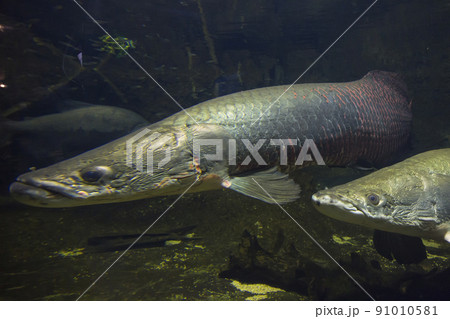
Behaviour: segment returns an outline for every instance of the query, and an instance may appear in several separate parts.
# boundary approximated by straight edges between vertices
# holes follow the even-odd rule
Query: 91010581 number
[[[419,306],[376,306],[376,315],[394,315],[394,316],[398,315],[405,316],[424,315],[437,316],[437,306],[423,306],[417,305]]]

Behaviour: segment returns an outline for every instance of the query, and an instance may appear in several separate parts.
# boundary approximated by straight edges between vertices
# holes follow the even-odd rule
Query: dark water
[[[279,208],[230,192],[218,191],[184,196],[151,230],[145,247],[129,251],[83,298],[93,300],[243,300],[247,298],[276,300],[369,299]],[[276,0],[222,1],[200,1],[97,1],[79,2],[120,43],[129,47],[128,51],[182,106],[187,107],[223,94],[260,87],[292,83],[371,5],[373,1],[280,1]],[[72,1],[2,1],[0,13],[0,92],[2,117],[15,121],[57,112],[58,101],[69,99],[123,107],[155,122],[179,111],[179,107],[129,58],[104,37],[105,33]],[[140,234],[175,200],[171,197],[120,204],[61,209],[45,209],[22,206],[8,197],[7,187],[15,177],[37,163],[57,161],[83,151],[83,143],[78,143],[69,151],[52,145],[38,146],[26,137],[2,132],[1,151],[0,299],[9,300],[75,300],[119,256],[118,252],[103,251],[92,245],[92,238],[100,236]],[[377,69],[402,73],[413,98],[413,136],[410,154],[449,146],[450,94],[450,50],[449,25],[450,3],[446,1],[384,1],[380,0],[308,70],[298,83],[348,81],[358,79],[371,70]],[[333,221],[316,213],[309,202],[310,193],[332,180],[340,182],[362,175],[349,169],[328,169],[299,174],[296,178],[303,186],[302,199],[285,207],[376,299],[406,300],[449,299],[444,287],[449,287],[448,248],[428,242],[429,259],[418,265],[402,266],[379,257],[371,247],[371,230]],[[242,286],[236,282],[265,284],[284,290],[266,293],[263,286]],[[195,226],[187,233],[176,232],[185,226]]]

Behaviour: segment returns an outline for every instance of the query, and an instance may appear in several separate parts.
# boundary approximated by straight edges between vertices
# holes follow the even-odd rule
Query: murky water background
[[[143,247],[129,251],[83,298],[93,300],[269,300],[369,299],[279,208],[228,191],[186,195],[151,229]],[[369,1],[275,1],[263,0],[239,1],[102,1],[79,1],[85,8],[183,106],[187,107],[223,94],[260,87],[292,83],[373,2]],[[150,122],[155,122],[179,111],[179,107],[141,70],[112,44],[101,30],[72,1],[5,1],[0,6],[0,110],[3,118],[19,121],[60,111],[59,102],[67,99],[117,106],[136,112]],[[32,208],[18,204],[9,197],[7,188],[16,176],[34,166],[42,167],[84,151],[92,146],[82,139],[67,148],[40,132],[12,134],[2,122],[1,153],[0,298],[7,300],[75,300],[118,257],[121,251],[105,251],[92,244],[92,238],[100,236],[139,234],[167,209],[175,198],[167,197],[120,204],[61,209]],[[377,69],[398,72],[403,75],[413,96],[413,135],[411,148],[405,156],[436,148],[449,147],[450,55],[449,23],[450,3],[446,1],[379,1],[300,79],[299,83],[348,81],[360,78],[369,71]],[[308,200],[315,190],[361,176],[363,172],[341,168],[309,169],[294,176],[303,189],[301,199],[284,207],[335,258],[377,299],[411,300],[448,299],[445,287],[450,286],[449,247],[427,242],[429,259],[418,265],[402,266],[378,256],[371,244],[371,230],[331,220],[315,212]]]

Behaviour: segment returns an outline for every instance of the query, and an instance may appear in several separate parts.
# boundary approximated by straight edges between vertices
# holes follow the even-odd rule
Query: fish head
[[[192,187],[192,191],[199,191],[214,188],[220,188],[220,181],[213,177],[202,174],[202,169],[193,162],[191,153],[188,146],[188,137],[184,129],[158,127],[158,132],[146,128],[136,133],[131,134],[75,157],[50,166],[20,175],[10,187],[10,193],[18,201],[32,206],[45,207],[68,207],[128,201],[151,197],[181,194],[194,182],[202,180]]]
[[[388,209],[386,206],[386,198],[378,192],[374,191],[359,193],[346,189],[331,188],[317,192],[312,197],[313,203],[318,211],[332,218],[351,223],[369,226],[373,222],[373,219],[380,220],[388,217]]]
[[[317,210],[327,216],[346,222],[360,225],[376,229],[407,234],[411,233],[411,229],[415,227],[417,222],[413,213],[414,205],[418,200],[423,190],[421,181],[415,177],[387,170],[382,172],[376,172],[348,183],[319,191],[312,196],[312,202]]]

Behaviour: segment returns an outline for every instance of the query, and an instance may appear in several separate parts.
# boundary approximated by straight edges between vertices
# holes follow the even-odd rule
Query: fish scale
[[[363,160],[379,165],[386,161],[388,157],[407,143],[410,131],[411,119],[410,100],[407,95],[404,85],[396,74],[382,71],[372,71],[361,80],[345,83],[302,84],[292,86],[287,92],[288,86],[281,86],[250,90],[232,94],[204,102],[185,110],[200,124],[216,124],[222,126],[236,139],[247,138],[255,143],[259,139],[297,138],[302,142],[307,138],[314,139],[327,165],[344,165],[357,160]],[[181,112],[162,121],[174,126],[183,125],[190,126],[196,124],[186,113]],[[263,157],[267,160],[274,148],[267,144],[260,150]],[[223,117],[224,111],[243,115]],[[297,147],[295,151],[297,156],[301,148]],[[270,102],[278,99],[277,103]]]

